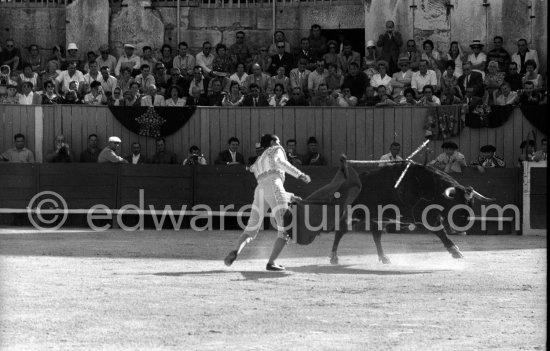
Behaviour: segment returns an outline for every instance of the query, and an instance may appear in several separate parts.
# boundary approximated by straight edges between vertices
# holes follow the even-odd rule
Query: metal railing
[[[352,4],[361,3],[361,0],[180,0],[180,7],[187,7],[216,8],[250,8],[273,7],[273,1],[280,7],[284,7],[310,5],[331,5],[335,3],[340,4]],[[0,0],[0,7],[17,7],[24,8],[47,7],[65,7],[75,0]],[[178,0],[151,0],[151,8],[160,7],[177,7]],[[123,0],[110,0],[109,2],[112,9],[118,9],[124,6]]]
[[[73,0],[0,0],[0,7],[21,7],[25,8],[34,7],[53,7],[51,8],[60,7],[65,7],[73,2]]]
[[[361,3],[361,0],[180,0],[179,2],[181,7],[221,8],[246,8],[273,7],[273,1],[275,2],[277,6],[298,6],[311,4],[312,5],[332,5],[333,3],[344,4],[348,4]],[[151,0],[151,7],[177,7],[178,0]],[[123,6],[123,0],[110,0],[110,4],[112,8],[119,8]]]

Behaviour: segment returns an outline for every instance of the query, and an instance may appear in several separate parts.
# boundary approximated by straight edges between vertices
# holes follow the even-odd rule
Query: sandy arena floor
[[[308,246],[289,245],[278,262],[288,267],[287,273],[265,272],[265,264],[276,233],[262,232],[230,269],[221,261],[237,239],[239,232],[150,231],[129,233],[118,231],[96,233],[80,230],[42,233],[25,229],[0,229],[0,349],[9,350],[373,350],[545,350],[547,341],[547,239],[542,237],[502,236],[452,236],[465,255],[463,260],[453,260],[433,234],[388,234],[382,237],[386,252],[393,262],[390,266],[378,263],[371,234],[349,234],[340,242],[340,266],[330,266],[328,256],[334,235],[325,233]]]

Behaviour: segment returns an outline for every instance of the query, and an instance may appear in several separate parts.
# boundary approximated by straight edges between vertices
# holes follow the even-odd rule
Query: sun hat
[[[481,42],[480,40],[473,40],[471,44],[470,45],[471,48],[478,47],[482,47],[484,46]]]

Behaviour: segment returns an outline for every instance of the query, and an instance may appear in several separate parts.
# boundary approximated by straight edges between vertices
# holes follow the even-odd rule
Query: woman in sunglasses
[[[55,83],[52,81],[46,81],[44,84],[44,92],[42,95],[41,103],[45,105],[58,104],[63,103],[63,98],[55,93]]]

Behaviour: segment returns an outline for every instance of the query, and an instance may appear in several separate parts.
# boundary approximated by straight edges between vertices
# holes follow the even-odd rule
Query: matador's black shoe
[[[266,270],[271,271],[285,271],[285,267],[284,266],[273,263],[273,264],[268,263],[266,266]]]
[[[234,261],[236,260],[237,256],[237,250],[233,250],[228,254],[224,260],[225,265],[227,266],[231,266]]]

